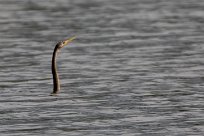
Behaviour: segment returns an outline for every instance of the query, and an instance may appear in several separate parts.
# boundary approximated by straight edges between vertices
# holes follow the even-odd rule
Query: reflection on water
[[[70,135],[74,136],[81,135],[122,135],[126,136],[141,135],[170,135],[203,135],[204,131],[203,109],[204,97],[203,90],[204,80],[203,75],[204,71],[203,64],[204,53],[203,26],[204,19],[203,14],[204,2],[200,0],[187,1],[181,0],[162,1],[158,0],[116,0],[57,0],[53,1],[35,0],[23,1],[11,0],[0,2],[0,21],[1,27],[0,52],[0,86],[1,90],[0,101],[0,132],[2,136],[13,135]],[[51,59],[52,52],[57,41],[62,40],[77,34],[77,39],[71,44],[63,49],[58,57],[58,64],[61,82],[61,91],[58,97],[48,96],[52,92]]]

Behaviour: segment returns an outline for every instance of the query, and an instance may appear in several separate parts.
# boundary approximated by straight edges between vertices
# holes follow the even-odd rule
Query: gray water
[[[200,136],[204,135],[204,18],[204,0],[198,0],[75,0],[0,0],[0,91],[0,136],[7,136],[69,136],[103,136],[107,135],[114,136],[182,136],[191,135]],[[56,43],[74,35],[78,38],[69,45],[63,48],[57,60],[61,83],[61,90],[58,96],[50,96],[52,89],[51,58],[54,47]]]

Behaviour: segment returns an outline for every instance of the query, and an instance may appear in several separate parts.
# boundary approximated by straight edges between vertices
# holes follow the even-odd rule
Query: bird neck
[[[57,72],[56,59],[58,52],[57,48],[55,47],[52,58],[52,68],[53,82],[53,92],[54,94],[58,92],[60,89],[60,85],[59,76]]]

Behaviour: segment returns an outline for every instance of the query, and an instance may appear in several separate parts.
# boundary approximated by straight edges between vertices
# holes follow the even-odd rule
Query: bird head
[[[61,41],[58,43],[57,44],[57,48],[60,49],[67,45],[69,44],[67,43],[69,43],[75,39],[77,37],[72,37],[63,41]]]

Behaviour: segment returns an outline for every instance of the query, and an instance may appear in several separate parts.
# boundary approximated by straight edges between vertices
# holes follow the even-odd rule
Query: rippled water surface
[[[0,5],[0,86],[0,136],[7,136],[37,135],[48,136],[102,136],[106,135],[115,136],[182,136],[191,135],[202,136],[204,132],[204,1],[200,0],[104,0],[8,0],[1,0]],[[50,96],[52,89],[51,58],[54,47],[57,42],[74,35],[78,38],[68,46],[64,47],[57,59],[61,83],[61,90],[58,96]]]

